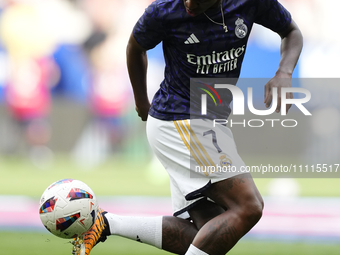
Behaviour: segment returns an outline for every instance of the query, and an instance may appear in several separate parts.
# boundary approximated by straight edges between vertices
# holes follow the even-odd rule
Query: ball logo
[[[43,195],[40,200],[40,204],[43,204],[45,201],[45,197]]]

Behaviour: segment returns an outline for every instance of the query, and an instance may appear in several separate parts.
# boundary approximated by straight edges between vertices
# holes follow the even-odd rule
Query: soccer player
[[[154,217],[136,217],[120,216],[101,210],[93,227],[85,236],[85,240],[75,240],[74,254],[88,254],[96,243],[105,240],[107,235],[118,235],[146,243],[176,254],[197,255],[221,255],[227,253],[262,217],[263,201],[249,173],[232,172],[221,174],[217,172],[194,171],[192,165],[227,164],[239,168],[245,165],[238,154],[230,129],[222,125],[208,134],[204,130],[211,125],[210,114],[205,118],[192,118],[194,110],[190,103],[190,78],[238,78],[245,53],[248,38],[253,24],[257,23],[277,33],[281,38],[281,58],[276,74],[265,86],[265,105],[269,107],[273,98],[272,92],[273,88],[291,87],[291,78],[302,48],[302,35],[290,14],[277,0],[155,0],[146,10],[133,29],[127,48],[127,65],[134,94],[137,113],[143,121],[147,121],[147,134],[151,148],[169,173],[174,216]],[[162,41],[166,66],[163,81],[151,104],[147,96],[147,51],[155,46]],[[222,103],[230,105],[232,98],[227,96]],[[280,98],[278,98],[277,111],[280,111]]]

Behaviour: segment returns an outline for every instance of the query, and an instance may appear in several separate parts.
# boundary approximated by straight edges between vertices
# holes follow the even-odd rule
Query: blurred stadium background
[[[66,178],[81,179],[95,191],[103,208],[116,213],[142,215],[171,215],[171,208],[168,180],[165,172],[150,152],[145,135],[145,123],[141,122],[134,110],[134,104],[125,64],[125,47],[133,26],[151,0],[0,0],[0,232],[1,254],[58,254],[70,252],[71,246],[67,241],[53,236],[44,229],[38,217],[38,201],[45,188],[54,181]],[[338,0],[281,0],[282,4],[288,8],[304,34],[304,49],[293,78],[312,78],[319,82],[299,82],[298,86],[311,90],[312,99],[309,105],[313,112],[312,118],[302,120],[296,132],[290,132],[290,139],[275,137],[276,131],[265,129],[260,134],[253,130],[233,129],[240,153],[249,165],[272,159],[274,163],[292,162],[340,164],[340,103],[339,68],[336,61],[340,54],[340,35],[334,28],[338,23],[337,17],[340,4]],[[333,178],[255,178],[256,182],[265,199],[264,218],[229,254],[340,254],[340,181],[333,174]],[[274,75],[279,59],[279,37],[256,25],[249,41],[241,76],[245,78],[268,78]],[[113,241],[107,242],[95,249],[95,254],[167,254],[156,249],[117,237],[112,237]],[[149,52],[149,90],[151,98],[162,78],[164,64],[160,45]],[[263,102],[263,89],[255,89],[254,101]],[[291,114],[297,118],[299,112],[292,108]],[[257,140],[266,135],[265,142]]]

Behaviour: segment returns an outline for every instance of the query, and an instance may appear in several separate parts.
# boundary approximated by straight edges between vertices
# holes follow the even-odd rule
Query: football
[[[40,200],[39,213],[41,221],[47,230],[58,237],[69,239],[82,235],[91,228],[98,214],[98,203],[94,193],[89,186],[79,180],[69,179],[63,179],[51,184],[43,193]]]

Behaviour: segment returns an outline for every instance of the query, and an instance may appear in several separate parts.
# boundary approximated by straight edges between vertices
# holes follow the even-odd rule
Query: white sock
[[[141,217],[123,216],[117,215],[110,213],[104,214],[107,219],[109,224],[111,235],[118,235],[124,237],[144,243],[146,243],[161,249],[162,243],[162,216],[154,217]]]
[[[203,251],[202,251],[193,245],[191,244],[189,248],[185,254],[186,255],[210,255],[208,254]]]

